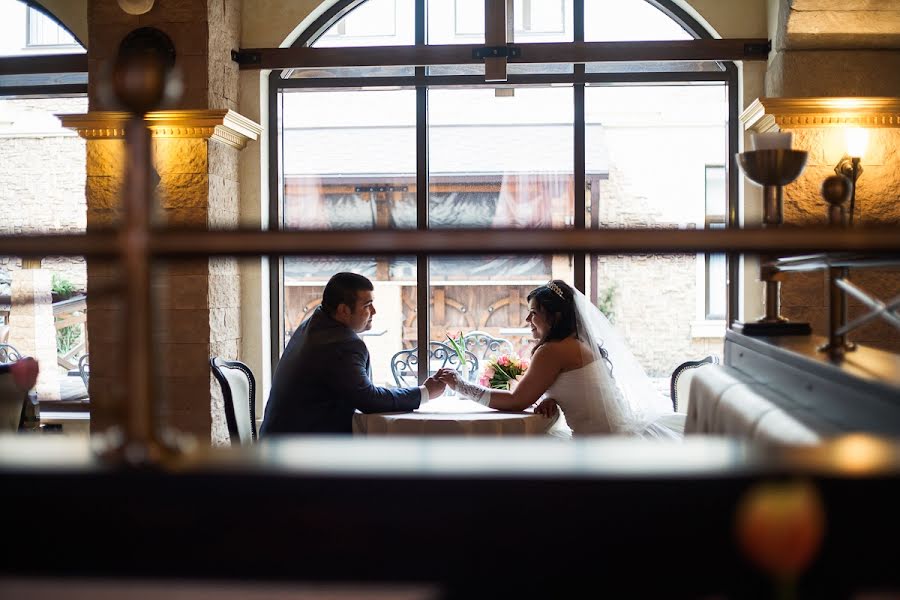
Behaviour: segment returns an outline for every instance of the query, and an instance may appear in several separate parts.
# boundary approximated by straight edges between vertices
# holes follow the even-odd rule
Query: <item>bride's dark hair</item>
[[[532,350],[532,354],[541,346],[547,342],[565,339],[576,332],[576,313],[573,289],[562,280],[552,280],[552,281],[533,290],[527,295],[527,302],[534,300],[551,325],[550,329],[546,335],[540,339]],[[549,285],[552,284],[562,292],[562,297]]]
[[[546,284],[532,290],[526,298],[529,303],[533,298],[551,325],[550,330],[543,338],[539,339],[532,350],[532,355],[540,347],[550,341],[562,340],[573,334],[577,334],[577,315],[574,290],[568,284],[560,280],[552,280]],[[608,357],[608,351],[602,347],[602,341],[598,346],[599,353],[606,362],[611,373],[612,365]],[[551,286],[552,284],[562,295]]]

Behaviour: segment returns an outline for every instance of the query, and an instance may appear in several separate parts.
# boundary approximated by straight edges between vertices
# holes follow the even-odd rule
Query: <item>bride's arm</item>
[[[562,369],[556,353],[546,346],[542,346],[534,354],[530,365],[526,372],[513,391],[497,390],[485,388],[462,380],[453,372],[448,372],[443,381],[462,395],[482,404],[498,410],[511,411],[522,411],[536,402],[555,380]]]

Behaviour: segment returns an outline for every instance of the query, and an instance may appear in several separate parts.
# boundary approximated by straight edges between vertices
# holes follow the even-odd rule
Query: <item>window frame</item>
[[[291,70],[273,69],[269,75],[269,138],[269,229],[281,228],[283,148],[281,144],[281,92],[288,89],[378,86],[407,86],[416,88],[417,190],[428,190],[428,127],[427,90],[434,85],[446,87],[480,85],[489,86],[481,75],[429,75],[425,67],[415,67],[415,75],[398,77],[314,78],[287,79],[282,76]],[[585,64],[575,64],[572,72],[528,75],[508,75],[508,86],[559,83],[573,85],[575,108],[574,138],[575,220],[573,231],[589,228],[590,224],[585,222],[586,197],[584,88],[591,84],[664,84],[718,82],[726,86],[728,111],[727,138],[727,156],[732,156],[738,151],[739,123],[738,68],[732,61],[719,61],[720,71],[619,72],[585,73]],[[270,262],[271,363],[274,370],[283,349],[284,315],[283,258]],[[336,3],[294,41],[293,47],[311,47],[320,36],[359,4],[361,0],[344,0]],[[417,261],[418,344],[427,343],[430,319],[427,309],[430,285],[428,254],[418,254]],[[672,0],[645,0],[677,23],[696,39],[713,39],[712,35]],[[738,256],[729,252],[726,256],[726,324],[737,312],[739,290],[737,286]],[[737,197],[739,173],[729,165],[726,169],[726,227],[736,227],[739,221]],[[415,46],[426,46],[426,0],[415,0]],[[590,0],[571,0],[573,5],[573,45],[584,41],[584,3]],[[585,291],[586,253],[573,254],[575,288]],[[417,230],[428,230],[427,193],[417,196]],[[423,362],[419,378],[424,380],[424,370],[428,366]]]
[[[713,170],[721,170],[724,176],[725,189],[727,194],[727,170],[725,164],[705,164],[704,188],[705,206],[704,215],[704,229],[724,228],[728,227],[727,218],[727,210],[721,214],[709,212],[709,186],[710,182],[709,173]],[[726,319],[726,314],[712,314],[710,309],[711,301],[710,296],[713,290],[713,286],[710,279],[710,265],[713,255],[706,252],[703,256],[704,267],[703,284],[703,293],[704,299],[702,317],[704,321],[722,322]]]
[[[80,48],[82,47],[73,34],[66,28],[59,23],[56,19],[31,5],[26,5],[25,34],[26,48],[31,49],[57,49]],[[33,41],[33,32],[32,27],[36,20],[44,20],[53,24],[72,39],[72,43],[42,43]]]

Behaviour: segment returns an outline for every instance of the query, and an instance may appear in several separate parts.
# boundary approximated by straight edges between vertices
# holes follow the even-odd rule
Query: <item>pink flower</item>
[[[498,363],[502,366],[507,366],[511,363],[508,357],[504,355],[499,358]]]
[[[493,367],[489,365],[485,369],[484,374],[483,376],[489,380],[493,378],[495,374],[495,371]]]

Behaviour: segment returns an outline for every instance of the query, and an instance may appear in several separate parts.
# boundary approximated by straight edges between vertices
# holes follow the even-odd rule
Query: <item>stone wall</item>
[[[867,152],[862,159],[863,173],[858,180],[856,199],[855,224],[900,224],[900,130],[893,128],[871,128]],[[821,182],[834,173],[834,167],[842,156],[844,141],[842,128],[800,128],[793,130],[793,147],[809,151],[807,166],[798,180],[785,188],[784,216],[786,225],[823,224],[827,222],[827,206],[820,193]],[[788,274],[782,288],[782,312],[788,319],[810,322],[816,335],[828,335],[827,289],[823,272],[812,273]],[[884,301],[894,298],[900,288],[900,269],[852,270],[851,277],[853,283]],[[852,341],[900,353],[900,339],[895,328],[880,319],[869,323],[849,335]],[[869,310],[850,296],[848,303],[850,320],[860,316]]]
[[[0,99],[0,181],[0,234],[54,233],[82,233],[86,226],[85,181],[85,144],[83,140],[58,125],[52,115],[62,113],[78,113],[86,110],[86,98],[43,98],[39,99]],[[42,263],[43,268],[64,277],[81,290],[86,289],[86,271],[83,258],[46,257]],[[0,270],[6,274],[21,269],[21,260],[15,257],[0,257]]]
[[[211,375],[208,359],[213,356],[240,360],[240,281],[236,261],[226,259],[176,260],[155,266],[153,275],[155,344],[159,352],[157,394],[164,399],[163,420],[178,429],[221,444],[229,442],[220,387]],[[176,64],[185,80],[184,94],[174,109],[236,109],[238,100],[238,70],[229,53],[239,47],[241,0],[184,0],[160,3],[144,16],[133,17],[123,13],[114,0],[92,0],[88,3],[91,43],[89,54],[92,111],[112,107],[97,84],[114,58],[121,39],[136,27],[153,26],[169,34],[176,48]],[[239,201],[238,149],[210,139],[203,129],[191,124],[188,114],[184,127],[176,137],[154,137],[152,146],[157,180],[154,219],[159,224],[197,229],[233,227],[238,223]],[[124,141],[120,140],[93,140],[88,143],[88,227],[92,229],[111,226],[118,221]],[[115,328],[121,321],[121,312],[115,304],[102,305],[103,316],[91,323],[106,344],[100,361],[92,359],[92,368],[104,385],[94,394],[94,377],[92,372],[92,396],[98,397],[97,410],[92,416],[92,428],[99,431],[120,419],[113,392],[117,389],[112,379],[122,372],[113,344],[119,340]],[[113,274],[102,265],[91,265],[91,286],[108,284]]]
[[[668,377],[679,364],[688,360],[695,360],[712,354],[722,358],[722,337],[694,338],[691,333],[691,323],[695,321],[696,295],[702,292],[696,286],[696,257],[692,255],[612,255],[598,258],[598,287],[602,290],[611,285],[615,286],[612,321],[626,339],[635,356],[651,377]]]
[[[614,285],[613,321],[628,342],[637,359],[652,378],[666,378],[682,362],[699,359],[711,354],[721,358],[723,349],[722,337],[692,337],[691,324],[703,317],[697,313],[698,297],[706,292],[698,288],[696,255],[613,255],[598,257],[597,283],[600,292]],[[661,220],[659,213],[648,199],[635,192],[632,176],[611,164],[608,179],[600,181],[598,213],[601,227],[623,227],[638,228],[675,226]]]

